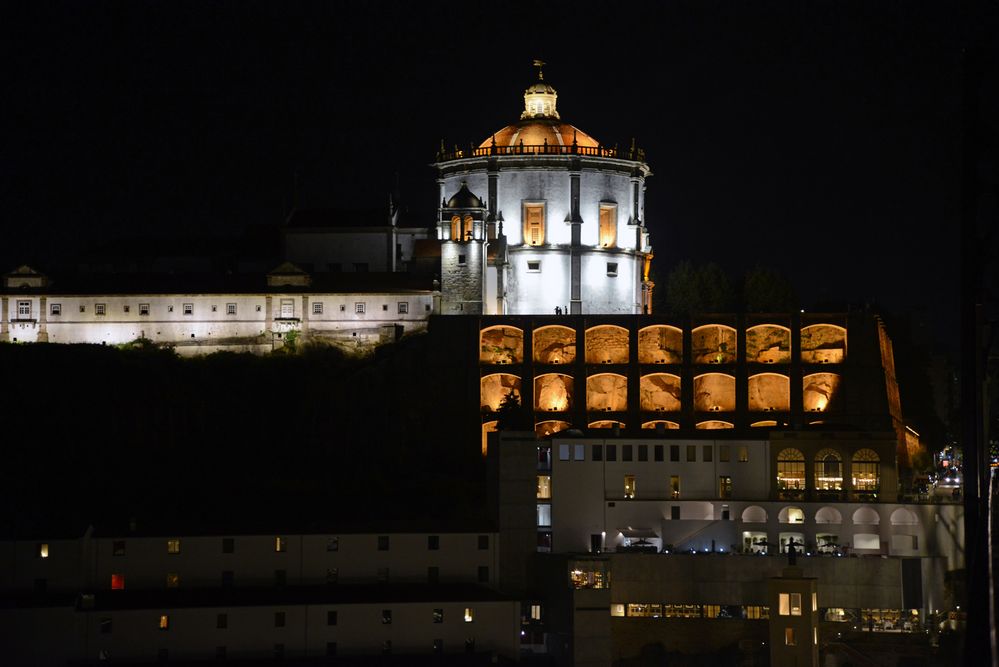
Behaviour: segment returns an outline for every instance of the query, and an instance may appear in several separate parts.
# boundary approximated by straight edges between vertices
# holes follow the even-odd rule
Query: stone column
[[[571,234],[570,257],[570,314],[577,315],[582,314],[581,283],[581,228],[583,221],[579,212],[580,188],[580,163],[578,159],[573,159],[570,164],[570,216]]]
[[[38,332],[36,340],[38,342],[48,342],[49,340],[47,329],[47,298],[43,296],[39,299]]]
[[[274,324],[273,319],[273,313],[272,296],[269,295],[265,297],[265,333],[272,333]]]
[[[5,296],[0,299],[0,341],[7,342],[9,341],[9,298]]]
[[[301,326],[301,330],[300,332],[303,339],[309,334],[309,318],[310,314],[309,307],[309,298],[306,294],[301,297],[302,313],[300,320]]]

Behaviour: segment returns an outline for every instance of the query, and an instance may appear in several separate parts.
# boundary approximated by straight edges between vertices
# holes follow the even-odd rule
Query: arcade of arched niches
[[[760,429],[860,428],[892,430],[876,318],[868,314],[796,314],[714,315],[679,320],[653,316],[497,316],[477,318],[480,408],[483,438],[496,428],[498,408],[509,394],[517,398],[524,412],[531,414],[539,438],[567,429],[614,429],[636,435],[653,431],[679,435],[708,430],[728,429],[732,434],[761,436]]]

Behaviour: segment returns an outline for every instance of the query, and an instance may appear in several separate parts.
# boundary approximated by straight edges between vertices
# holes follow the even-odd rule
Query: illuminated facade
[[[650,311],[652,284],[646,275],[652,252],[644,218],[645,180],[651,173],[641,150],[609,148],[579,129],[562,121],[556,107],[557,94],[539,71],[539,80],[524,93],[524,110],[519,121],[488,136],[477,148],[442,150],[437,159],[440,206],[436,233],[441,245],[442,314],[596,314],[638,314]]]

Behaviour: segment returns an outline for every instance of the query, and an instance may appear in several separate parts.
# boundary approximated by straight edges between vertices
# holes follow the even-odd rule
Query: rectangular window
[[[338,612],[335,610],[331,610],[327,612],[327,626],[336,626],[338,623]]]
[[[183,306],[183,315],[188,316],[193,315],[193,303],[184,303]]]
[[[633,499],[635,495],[636,488],[635,477],[634,475],[624,475],[624,497],[627,499]]]
[[[127,305],[127,304],[123,306],[123,310],[125,314],[130,313],[130,305]]]
[[[524,236],[524,244],[533,246],[542,246],[545,242],[545,207],[544,203],[538,202],[526,203],[525,201],[523,210],[524,228],[523,232]]]
[[[679,445],[670,445],[670,462],[679,462],[680,458],[680,449]]]
[[[86,306],[84,305],[80,305],[79,308],[79,312],[81,313],[85,313],[86,311]],[[172,306],[170,306],[168,311],[172,312]]]
[[[610,604],[610,615],[613,617],[625,617],[625,604]]]
[[[743,446],[739,446],[738,451],[738,462],[748,462],[748,447],[744,445]]]
[[[642,462],[643,461],[648,461],[648,445],[638,445],[638,461]]]
[[[466,255],[458,255],[458,264],[460,265],[464,265],[467,263],[466,259]]]
[[[470,623],[474,621],[474,608],[465,608],[464,613],[464,623]]]
[[[591,451],[591,461],[602,461],[603,457],[603,445],[593,445]]]
[[[527,262],[527,272],[532,273],[539,273],[541,270],[541,264],[540,260],[531,260]]]
[[[606,272],[608,276],[614,277],[618,275],[618,262],[607,262],[606,268]]]
[[[286,615],[284,611],[274,612],[274,627],[286,627]]]
[[[785,641],[785,645],[790,646],[795,646],[796,644],[794,633],[794,629],[790,627],[786,627],[784,634]]]
[[[100,621],[100,634],[110,634],[113,628],[112,619],[110,618],[102,618]]]
[[[114,540],[112,544],[112,556],[124,556],[126,553],[126,540]]]
[[[377,549],[380,551],[385,551],[389,550],[390,546],[390,541],[388,535],[381,535],[377,537]]]
[[[489,583],[489,566],[478,566],[477,575],[477,579],[478,583]]]
[[[609,444],[606,447],[606,460],[610,462],[615,462],[617,459],[617,446]]]
[[[566,444],[559,444],[559,461],[570,461],[570,445]]]
[[[279,317],[283,319],[295,318],[294,299],[281,299],[279,306]]]
[[[216,629],[227,629],[228,625],[228,617],[226,613],[218,613],[216,620]]]
[[[365,314],[366,306],[365,302],[355,302],[355,314]]]
[[[383,609],[381,613],[381,622],[386,625],[392,623],[392,613],[391,609]]]
[[[338,536],[332,536],[327,538],[326,549],[327,552],[338,552],[339,548],[339,540]]]
[[[148,316],[150,311],[150,304],[139,304],[139,312],[140,316]]]
[[[123,574],[117,573],[111,575],[111,590],[125,590],[125,577]]]
[[[731,499],[732,495],[732,480],[731,476],[719,476],[719,499]]]
[[[671,475],[670,480],[670,491],[672,499],[679,499],[681,495],[681,481],[679,475]]]
[[[730,445],[719,445],[719,461],[727,464],[730,460]]]
[[[159,621],[158,626],[161,631],[169,630],[169,616],[165,614],[159,616]]]
[[[283,553],[287,551],[287,539],[282,536],[275,536],[274,547],[275,552]]]
[[[702,458],[703,462],[712,462],[713,458],[713,449],[712,445],[702,445]]]
[[[409,306],[408,302],[397,302],[397,314],[409,314]]]
[[[31,315],[31,301],[17,301],[17,311],[19,319],[29,319]]]
[[[96,303],[95,306],[95,315],[102,316],[106,315],[106,304],[102,303]]]
[[[542,606],[539,604],[532,604],[530,608],[530,616],[531,620],[538,621],[542,620]]]
[[[323,314],[323,310],[324,304],[321,302],[314,302],[312,305],[312,313],[318,315]]]
[[[443,640],[438,638],[439,639],[433,639],[432,646],[433,644],[433,651],[438,654],[443,653]]]
[[[551,475],[537,475],[537,499],[544,499],[546,500],[551,498]]]
[[[332,585],[338,583],[338,568],[327,568],[326,575],[326,583]]]
[[[38,557],[44,559],[49,557],[49,543],[38,543],[37,546],[37,553]]]
[[[167,553],[174,555],[181,553],[181,544],[180,539],[174,538],[167,540]]]
[[[489,550],[489,535],[478,535],[477,546],[478,550]]]
[[[234,317],[237,313],[237,303],[226,303],[226,314]]]
[[[657,462],[664,462],[664,445],[654,445],[654,460]]]
[[[581,461],[585,460],[585,445],[581,444],[576,444],[578,445],[574,445],[573,460],[577,461]]]
[[[672,520],[680,520],[681,516],[680,515],[680,506],[676,505],[672,505],[670,508],[671,515],[670,518]]]
[[[621,460],[624,462],[629,462],[633,460],[633,445],[622,445],[622,455]]]
[[[436,624],[440,624],[444,622],[444,610],[441,608],[434,608],[432,615],[432,622]]]
[[[542,527],[551,527],[551,505],[546,503],[539,503],[537,506],[537,526]]]
[[[57,316],[61,315],[61,304],[55,303],[50,305],[50,315]]]
[[[234,552],[234,538],[222,538],[222,553],[230,554]]]
[[[438,535],[429,535],[427,538],[427,550],[439,550],[440,539]]]
[[[696,462],[696,445],[688,445],[686,448],[686,462]]]
[[[166,588],[179,588],[179,573],[168,573],[166,576]]]
[[[617,219],[617,209],[616,205],[601,204],[599,211],[599,243],[600,247],[614,247],[616,243]],[[608,273],[610,273],[609,266],[608,264]]]
[[[211,312],[217,312],[217,305],[213,304],[212,304],[211,308]]]

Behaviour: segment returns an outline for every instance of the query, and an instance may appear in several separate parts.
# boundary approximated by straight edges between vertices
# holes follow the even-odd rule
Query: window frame
[[[522,200],[522,236],[523,246],[540,247],[546,245],[547,241],[547,205],[545,200]],[[530,219],[530,211],[540,210],[540,221],[536,226]],[[532,227],[538,229],[540,233],[537,238],[529,241],[533,236],[531,232]]]

